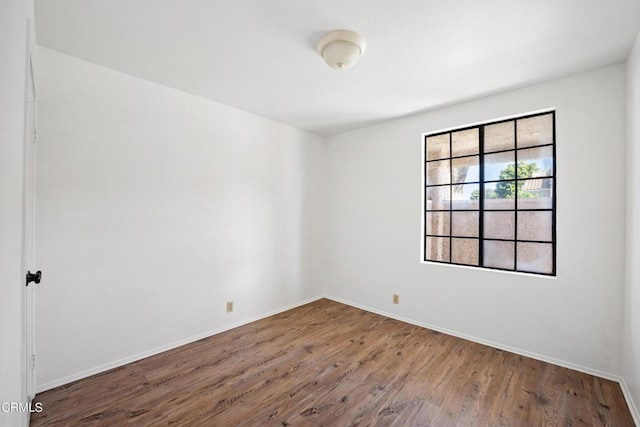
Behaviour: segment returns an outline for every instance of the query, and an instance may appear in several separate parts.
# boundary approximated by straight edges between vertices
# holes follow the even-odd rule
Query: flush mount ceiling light
[[[318,43],[317,48],[318,53],[322,56],[326,63],[332,68],[340,70],[349,68],[355,64],[365,50],[366,45],[364,38],[360,35],[354,32],[346,30],[336,30],[328,33],[323,36]]]

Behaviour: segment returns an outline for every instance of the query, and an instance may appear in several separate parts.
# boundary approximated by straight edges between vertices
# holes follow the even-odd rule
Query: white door
[[[25,282],[23,283],[25,295],[24,300],[25,306],[23,311],[25,316],[24,322],[25,328],[24,334],[25,338],[25,354],[27,359],[26,388],[28,399],[32,400],[35,396],[35,366],[34,323],[35,318],[34,307],[35,289],[37,285],[34,281],[27,283],[27,276],[29,272],[34,273],[34,231],[35,219],[34,215],[35,195],[35,162],[36,130],[35,123],[36,105],[35,90],[31,60],[30,59],[27,74],[27,110],[26,131],[24,150],[24,187],[23,191],[24,217],[23,243],[25,266]]]

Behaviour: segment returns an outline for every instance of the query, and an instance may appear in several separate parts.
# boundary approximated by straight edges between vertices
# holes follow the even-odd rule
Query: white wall
[[[37,203],[36,258],[46,277],[37,294],[38,389],[42,390],[139,355],[218,330],[319,295],[318,269],[319,251],[317,247],[324,176],[324,143],[320,137],[203,99],[69,57],[44,48],[39,48],[38,85],[39,94],[38,197]],[[227,315],[224,304],[233,299],[235,311]]]
[[[637,168],[640,163],[640,34],[629,57],[627,65],[627,171],[627,220],[626,283],[624,299],[624,345],[623,376],[635,404],[636,421],[640,419],[640,367],[640,216],[640,173]]]
[[[7,403],[27,403],[25,374],[26,368],[24,324],[24,276],[22,231],[23,227],[23,178],[25,122],[25,96],[28,50],[34,46],[33,26],[28,23],[33,18],[33,5],[31,1],[15,0],[3,0],[0,4],[0,405]],[[0,426],[27,426],[30,412],[5,411],[6,405],[2,405],[5,410],[0,410]]]
[[[328,138],[327,171],[328,241],[326,291],[329,296],[460,334],[597,372],[620,374],[619,359],[624,256],[625,177],[624,166],[625,138],[625,65],[610,67],[507,92]],[[557,108],[557,279],[483,270],[420,263],[421,231],[421,173],[422,133],[549,108]],[[392,305],[392,293],[400,294],[400,305]]]

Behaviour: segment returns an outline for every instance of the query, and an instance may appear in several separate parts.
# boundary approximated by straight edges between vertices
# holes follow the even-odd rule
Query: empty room
[[[640,426],[640,4],[638,0],[437,1],[291,0],[1,0],[0,9],[0,426],[316,426],[379,425],[410,426]]]

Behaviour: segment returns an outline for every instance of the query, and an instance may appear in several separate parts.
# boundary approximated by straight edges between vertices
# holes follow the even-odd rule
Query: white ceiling
[[[36,0],[36,23],[38,44],[73,56],[319,134],[328,135],[501,90],[625,60],[640,27],[640,0],[237,0]],[[347,71],[329,69],[315,51],[315,44],[326,31],[348,28],[365,36],[368,48],[358,64]]]

